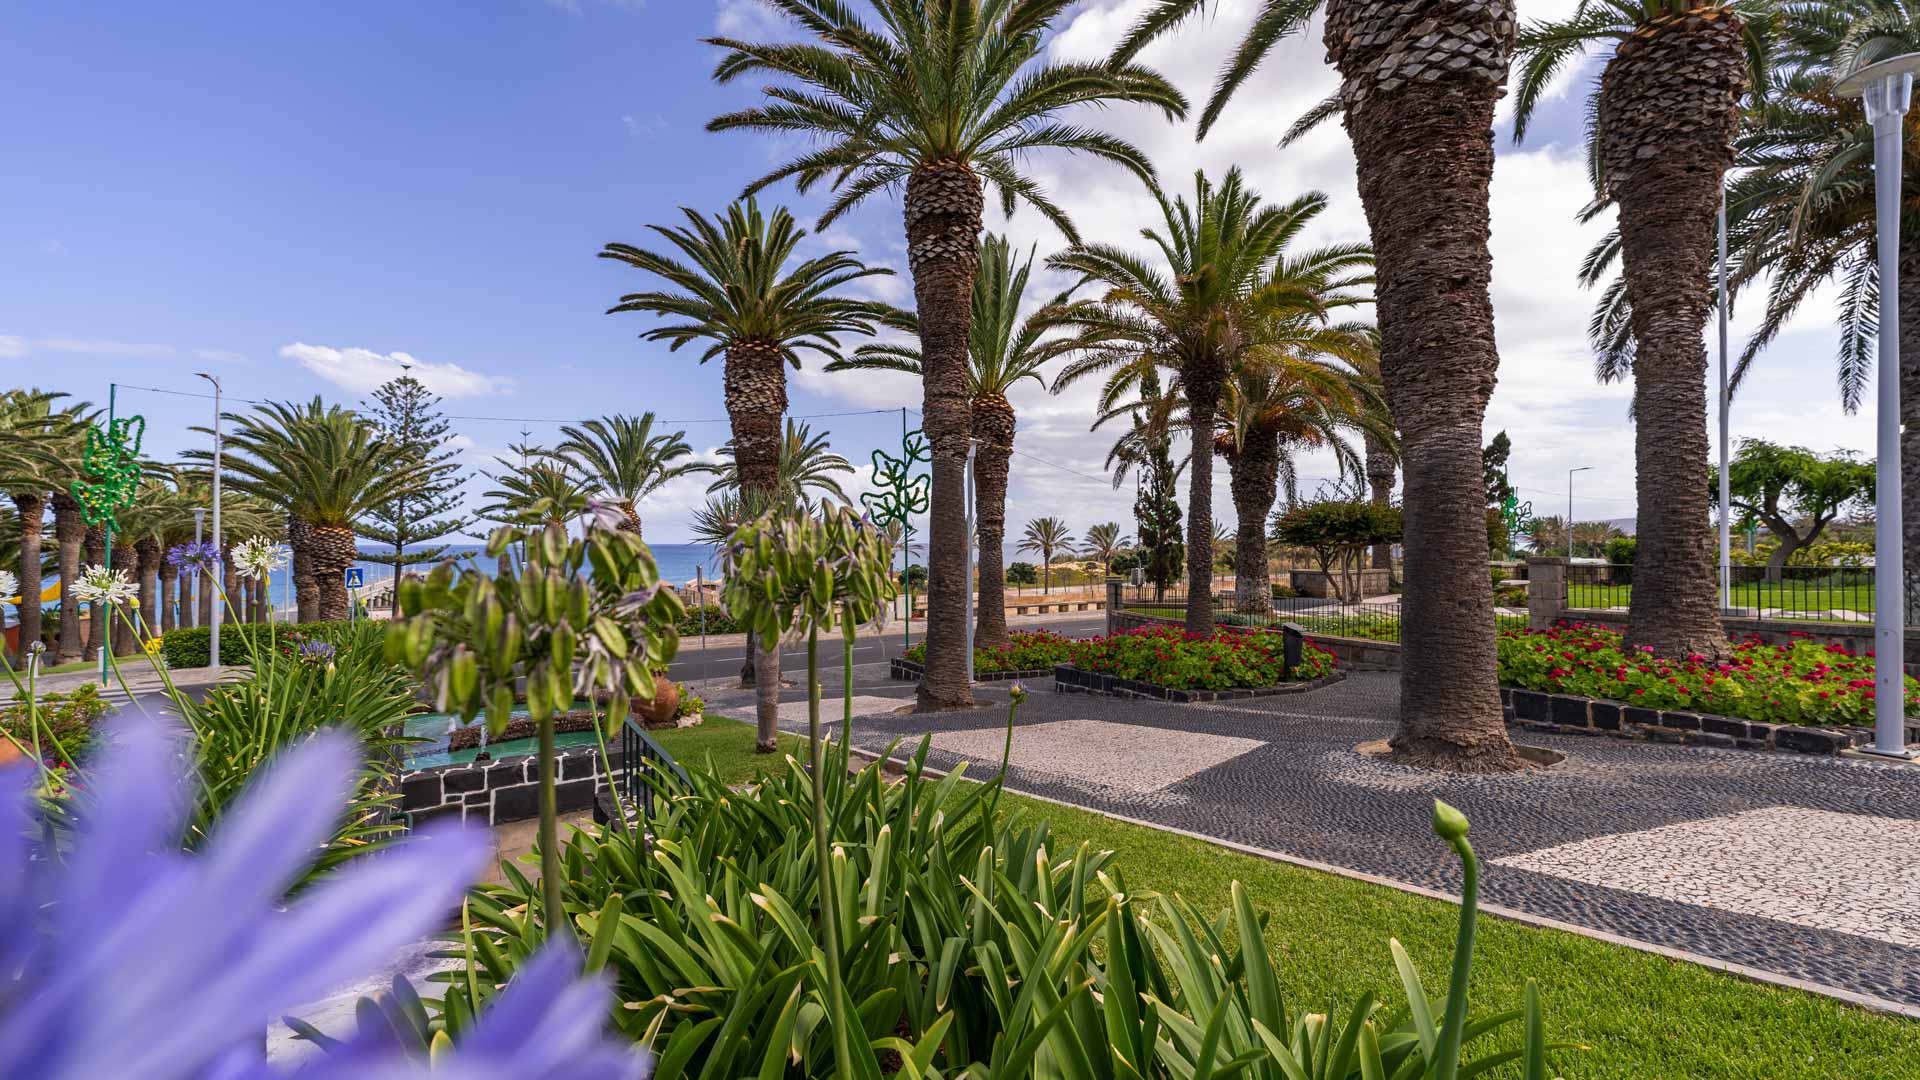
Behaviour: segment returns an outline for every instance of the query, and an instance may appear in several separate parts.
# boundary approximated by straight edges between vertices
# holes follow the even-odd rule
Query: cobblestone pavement
[[[1398,697],[1397,675],[1356,672],[1343,682],[1302,695],[1206,705],[1177,705],[1052,693],[1050,683],[1033,687],[1015,733],[1010,785],[1036,794],[1431,888],[1458,891],[1458,869],[1429,829],[1432,799],[1443,798],[1470,816],[1487,901],[1580,925],[1904,1003],[1920,1004],[1920,769],[1842,759],[1527,734],[1522,741],[1565,752],[1567,761],[1549,769],[1497,776],[1444,775],[1403,767],[1357,753],[1356,745],[1390,735]],[[944,769],[964,760],[997,765],[1005,729],[1004,688],[983,684],[975,692],[987,708],[931,714],[903,712],[913,688],[886,680],[883,664],[857,667],[854,743],[877,750],[899,737],[935,736],[929,762]],[[729,691],[708,698],[718,712],[751,718],[750,692]],[[839,716],[838,671],[832,671],[824,716]]]

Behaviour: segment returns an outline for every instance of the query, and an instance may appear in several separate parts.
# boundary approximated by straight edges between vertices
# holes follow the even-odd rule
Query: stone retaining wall
[[[1631,706],[1621,702],[1503,687],[1500,692],[1508,724],[1538,731],[1594,735],[1622,739],[1757,750],[1775,750],[1830,754],[1874,743],[1873,730],[1860,728],[1821,728],[1781,725],[1678,710],[1660,710]],[[1905,740],[1910,744],[1920,743],[1920,730],[1910,718]]]
[[[489,761],[446,765],[402,773],[398,811],[406,815],[411,825],[418,826],[430,820],[449,818],[487,826],[537,817],[539,792],[537,754],[520,754]],[[597,746],[562,749],[556,754],[555,789],[558,812],[565,813],[592,808],[596,793],[609,785]],[[617,770],[623,759],[618,749],[610,746],[613,768]]]
[[[1052,669],[1034,669],[983,674],[975,673],[974,682],[995,682],[1039,679],[1052,676]],[[924,665],[902,658],[892,658],[890,662],[890,678],[918,682],[924,675]]]

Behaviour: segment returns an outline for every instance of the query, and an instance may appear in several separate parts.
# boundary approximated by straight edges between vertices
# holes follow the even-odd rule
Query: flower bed
[[[1069,659],[1080,641],[1045,630],[1011,632],[1007,646],[976,648],[974,668],[977,677],[1021,675],[1031,678],[1033,674],[1050,672],[1054,666]],[[916,672],[924,670],[926,647],[924,641],[906,650],[904,658]]]
[[[1286,683],[1313,681],[1335,673],[1333,653],[1308,640],[1300,663],[1289,671],[1285,669],[1283,639],[1280,634],[1216,631],[1210,635],[1191,634],[1169,626],[1147,626],[1076,644],[1069,662],[1077,669],[1133,682],[1180,690],[1224,690],[1262,688]]]
[[[1626,650],[1618,632],[1582,623],[1563,623],[1547,631],[1508,630],[1499,635],[1499,676],[1503,685],[1551,693],[1617,700],[1639,708],[1699,712],[1766,723],[1805,726],[1872,726],[1875,694],[1873,660],[1838,645],[1822,645],[1797,636],[1791,644],[1771,645],[1754,636],[1735,642],[1731,658],[1718,663],[1696,657],[1674,660]],[[1907,712],[1920,706],[1920,684],[1910,677],[1905,679]]]

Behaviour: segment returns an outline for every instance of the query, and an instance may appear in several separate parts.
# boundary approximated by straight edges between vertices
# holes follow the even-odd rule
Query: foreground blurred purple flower
[[[457,831],[425,836],[353,864],[282,909],[282,896],[316,857],[359,772],[358,756],[348,738],[326,734],[289,753],[229,810],[199,853],[180,851],[188,799],[177,745],[162,726],[145,720],[121,727],[94,775],[74,846],[51,862],[35,845],[31,769],[0,770],[0,1061],[6,1074],[48,1080],[125,1076],[154,1080],[251,1080],[284,1075],[262,1060],[266,1021],[377,967],[400,947],[438,930],[488,856],[485,836]],[[570,982],[578,961],[569,947],[547,949],[496,1001],[431,1077],[640,1077],[643,1059],[600,1038],[607,1005],[604,985]],[[310,1059],[290,1075],[302,1077],[428,1077],[427,1066],[392,1047],[354,1044],[340,1055]]]

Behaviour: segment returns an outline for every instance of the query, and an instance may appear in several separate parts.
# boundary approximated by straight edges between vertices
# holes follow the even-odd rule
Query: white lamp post
[[[966,661],[966,674],[970,685],[974,679],[974,625],[975,613],[974,572],[976,556],[974,477],[977,442],[970,440],[965,473],[966,569],[964,584],[966,603],[964,642]]]
[[[212,541],[216,549],[224,551],[221,543],[222,537],[221,505],[222,477],[221,382],[216,376],[206,373],[196,373],[212,384],[214,389],[214,423],[213,427],[214,447],[212,470]],[[207,586],[215,588],[216,602],[211,605],[209,666],[216,667],[221,663],[220,635],[225,597],[222,590],[210,581]],[[224,584],[224,564],[217,577]]]
[[[1728,245],[1725,189],[1724,181],[1718,217],[1718,372],[1719,392],[1718,407],[1719,589],[1722,614],[1727,614],[1732,604],[1730,557],[1730,452],[1729,435],[1730,413],[1728,350],[1729,301],[1727,279]]]
[[[1567,533],[1567,555],[1569,559],[1574,558],[1574,540],[1573,531],[1574,519],[1573,478],[1574,474],[1581,471],[1590,471],[1593,467],[1588,466],[1569,469],[1569,489],[1568,513],[1566,525]]]
[[[1920,70],[1920,53],[1911,53],[1861,67],[1834,87],[1841,96],[1860,97],[1873,132],[1880,320],[1878,330],[1875,588],[1876,738],[1871,752],[1904,759],[1911,757],[1905,746],[1904,689],[1904,643],[1905,583],[1902,526],[1899,372],[1900,363],[1898,273],[1903,120],[1909,106],[1914,73]]]

